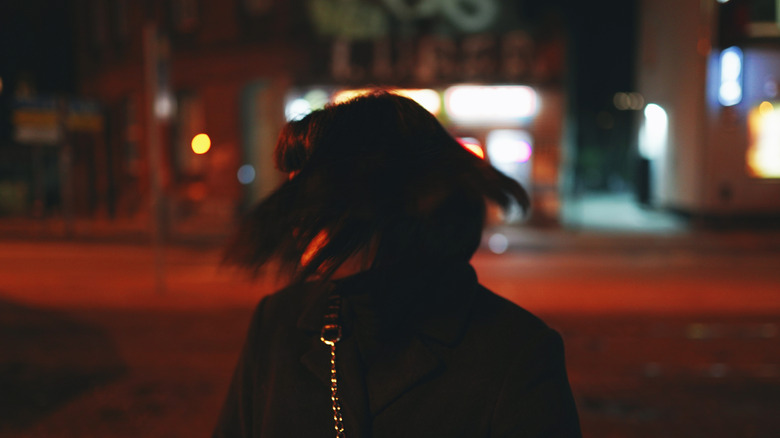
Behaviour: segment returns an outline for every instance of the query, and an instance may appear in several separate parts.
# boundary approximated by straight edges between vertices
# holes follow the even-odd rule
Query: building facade
[[[517,131],[533,156],[533,160],[516,159],[534,199],[537,221],[554,221],[557,213],[559,168],[565,107],[564,80],[565,39],[560,16],[553,11],[516,2],[492,0],[465,5],[460,2],[423,1],[411,6],[407,2],[391,0],[373,1],[174,0],[142,3],[125,0],[75,0],[74,14],[79,90],[82,97],[101,103],[105,116],[104,140],[75,175],[87,175],[97,186],[89,213],[144,227],[154,220],[170,236],[223,233],[230,229],[238,216],[277,185],[283,176],[273,169],[272,152],[279,129],[290,116],[284,112],[292,101],[303,94],[325,90],[328,99],[340,90],[371,86],[434,90],[444,109],[439,119],[456,135],[470,138],[485,147],[492,130]],[[484,86],[523,86],[533,90],[535,110],[514,120],[457,121],[447,110],[446,89],[463,83]],[[193,138],[206,133],[210,143],[204,150],[196,151]]]
[[[639,56],[638,87],[646,101],[639,141],[640,152],[649,164],[649,185],[653,204],[703,218],[780,218],[780,78],[780,8],[775,0],[730,0],[692,1],[642,0],[641,5],[642,21]],[[675,14],[668,15],[669,8],[675,8]]]

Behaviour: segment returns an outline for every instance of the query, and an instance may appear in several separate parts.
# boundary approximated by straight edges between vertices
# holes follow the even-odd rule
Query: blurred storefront
[[[437,117],[456,139],[465,147],[526,187],[532,199],[532,215],[526,220],[537,225],[551,225],[556,223],[559,210],[559,190],[558,185],[561,149],[560,145],[562,128],[563,98],[561,90],[545,89],[540,90],[526,85],[455,84],[442,88],[411,89],[387,88],[393,92],[404,95],[416,101]],[[343,101],[367,91],[366,89],[315,86],[294,88],[288,93],[285,106],[285,115],[288,120],[295,120],[328,103]],[[514,222],[521,216],[516,212],[505,219]]]
[[[146,233],[152,228],[172,238],[225,235],[248,207],[273,189],[283,177],[273,167],[272,152],[279,129],[290,116],[291,107],[305,103],[309,110],[322,105],[341,91],[377,86],[396,89],[427,90],[436,102],[438,118],[454,135],[480,148],[489,160],[528,186],[534,203],[533,223],[555,223],[558,217],[563,121],[566,110],[564,83],[565,31],[558,10],[524,2],[496,0],[470,1],[372,1],[298,0],[282,2],[262,0],[178,0],[137,3],[126,0],[74,0],[72,13],[79,97],[73,101],[89,101],[100,120],[99,128],[68,136],[68,147],[41,159],[57,170],[57,178],[42,179],[28,188],[27,203],[14,214],[29,216],[37,204],[57,203],[45,215],[70,222],[76,234],[101,224]],[[39,188],[51,179],[51,201]],[[47,167],[32,161],[31,168]]]
[[[128,0],[72,0],[70,15],[55,18],[72,21],[76,90],[63,95],[24,93],[24,84],[6,85],[0,104],[14,135],[3,138],[0,217],[55,221],[69,234],[102,227],[148,234],[153,228],[170,237],[224,236],[249,206],[271,191],[283,177],[273,168],[272,153],[278,131],[286,121],[321,106],[348,91],[378,86],[415,92],[453,135],[529,188],[534,208],[526,224],[642,231],[683,229],[684,223],[667,212],[683,212],[682,217],[780,217],[780,185],[778,125],[780,53],[777,0],[716,0],[677,2],[670,0],[606,0],[597,4],[564,0],[546,2],[497,0],[231,0],[172,0],[139,3]]]
[[[314,109],[326,102],[341,98],[349,91],[378,85],[408,93],[432,112],[454,136],[482,151],[487,159],[525,185],[531,194],[533,205],[531,223],[556,224],[559,212],[559,170],[562,164],[563,121],[566,112],[565,85],[565,63],[566,43],[563,17],[558,10],[520,2],[496,0],[467,2],[425,1],[411,5],[405,1],[386,0],[381,2],[325,2],[311,3],[311,19],[318,36],[318,48],[312,51],[313,61],[308,70],[297,73],[286,100],[287,118],[297,117],[299,112]]]

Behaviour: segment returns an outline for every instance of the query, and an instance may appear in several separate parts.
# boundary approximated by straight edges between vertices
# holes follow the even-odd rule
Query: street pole
[[[162,206],[160,167],[161,160],[159,138],[159,125],[156,114],[155,105],[158,93],[159,74],[158,69],[158,41],[157,26],[152,20],[145,25],[143,34],[144,62],[144,76],[145,84],[147,125],[146,132],[149,164],[150,198],[150,216],[152,244],[154,254],[155,290],[160,295],[165,294],[165,277],[162,216],[161,212]]]
[[[74,229],[74,197],[75,195],[73,185],[73,151],[66,122],[67,116],[67,102],[65,98],[60,98],[57,102],[57,107],[58,121],[61,138],[59,152],[59,167],[61,190],[61,199],[62,215],[64,223],[64,233],[67,238],[73,238],[75,234]]]

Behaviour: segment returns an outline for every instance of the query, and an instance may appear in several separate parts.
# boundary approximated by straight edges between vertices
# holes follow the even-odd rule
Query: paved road
[[[483,251],[473,261],[483,283],[540,315],[564,335],[570,375],[587,437],[770,437],[780,430],[780,294],[780,253],[771,246],[733,245],[659,243],[647,240],[605,241],[599,239],[572,246],[532,246],[500,256]],[[215,250],[189,247],[169,248],[165,253],[166,290],[160,295],[155,289],[154,254],[145,246],[49,242],[2,242],[0,249],[0,388],[0,435],[7,437],[176,437],[207,436],[217,414],[253,303],[276,286],[268,279],[253,283],[231,271],[215,268],[220,256]]]
[[[688,240],[659,243],[659,239],[633,240],[615,236],[563,247],[559,245],[541,247],[528,244],[531,249],[512,251],[499,255],[482,250],[473,261],[483,283],[530,310],[546,313],[621,313],[637,311],[644,313],[717,313],[746,314],[780,312],[780,246],[758,246],[743,239],[729,245],[693,244]],[[0,296],[26,304],[60,308],[124,308],[207,309],[249,306],[277,287],[271,277],[252,282],[246,275],[219,266],[220,254],[214,249],[191,247],[175,247],[164,250],[164,292],[156,289],[155,253],[148,247],[142,245],[52,242],[2,242],[0,246]]]

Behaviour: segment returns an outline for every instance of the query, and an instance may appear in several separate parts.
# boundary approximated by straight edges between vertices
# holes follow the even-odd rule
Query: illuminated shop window
[[[780,178],[780,101],[773,102],[765,101],[751,109],[748,116],[749,142],[746,159],[749,174],[754,177],[765,178]]]
[[[516,86],[510,85],[502,86],[462,85],[458,85],[448,88],[445,92],[445,107],[448,115],[455,123],[470,124],[489,124],[518,123],[535,115],[538,110],[538,101],[536,93],[533,88],[526,86]]]

